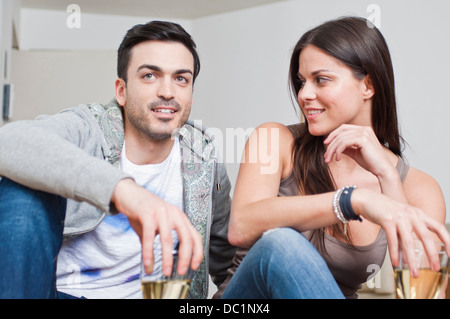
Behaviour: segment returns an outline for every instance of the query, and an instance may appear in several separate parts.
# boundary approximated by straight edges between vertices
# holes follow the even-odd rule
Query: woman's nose
[[[300,90],[299,89],[298,96],[298,102],[302,105],[306,102],[312,100],[313,100],[316,98],[316,94],[314,85],[307,81],[305,81],[305,82]]]

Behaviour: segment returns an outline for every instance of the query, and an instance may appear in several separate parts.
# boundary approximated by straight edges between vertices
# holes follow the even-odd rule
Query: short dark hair
[[[127,32],[120,45],[118,51],[117,74],[119,78],[122,78],[126,83],[127,79],[127,73],[130,57],[131,49],[138,44],[147,41],[159,41],[178,42],[186,46],[187,49],[192,53],[194,60],[193,80],[194,82],[199,73],[200,69],[200,62],[198,54],[196,50],[196,45],[191,36],[178,24],[165,21],[150,21],[149,23],[136,25]]]

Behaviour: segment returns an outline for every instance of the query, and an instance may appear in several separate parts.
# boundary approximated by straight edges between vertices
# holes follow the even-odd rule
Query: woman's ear
[[[123,107],[125,106],[126,96],[126,83],[122,78],[118,78],[115,82],[115,96],[118,103],[120,105]]]
[[[375,92],[372,81],[369,75],[366,75],[363,80],[362,83],[362,91],[364,99],[371,99],[375,93]]]

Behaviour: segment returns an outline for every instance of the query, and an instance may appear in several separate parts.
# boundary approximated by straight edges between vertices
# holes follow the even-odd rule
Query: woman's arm
[[[371,127],[367,127],[351,125],[342,125],[328,136],[324,142],[327,146],[327,150],[325,154],[325,161],[329,163],[335,158],[338,162],[343,154],[350,156],[362,167],[377,177],[382,193],[393,199],[398,203],[404,203],[420,209],[421,213],[417,216],[414,212],[410,212],[405,230],[412,232],[422,240],[429,255],[435,254],[432,239],[437,237],[432,235],[424,228],[429,227],[434,228],[435,226],[429,226],[419,215],[423,214],[440,223],[440,231],[435,234],[440,237],[445,219],[445,204],[442,192],[437,182],[430,176],[416,169],[411,168],[404,183],[402,183],[394,164],[395,156],[379,143]],[[390,247],[392,260],[395,265],[399,244],[404,250],[411,246],[408,242],[409,235],[397,238],[407,243],[399,242],[392,237]],[[389,229],[395,226],[395,222],[388,222],[383,226]],[[381,225],[379,219],[376,223]]]
[[[232,204],[230,224],[228,237],[231,244],[242,247],[249,247],[267,230],[279,227],[290,227],[300,231],[309,229],[313,229],[333,224],[338,221],[332,210],[333,193],[308,196],[278,197],[280,181],[288,176],[292,170],[291,161],[292,144],[294,139],[287,126],[275,123],[266,123],[257,128],[250,137],[246,144],[237,180]]]

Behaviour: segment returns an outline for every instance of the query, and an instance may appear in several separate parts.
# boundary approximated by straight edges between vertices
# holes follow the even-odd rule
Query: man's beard
[[[157,123],[150,123],[145,115],[147,111],[153,112],[153,109],[163,106],[174,108],[177,112],[181,112],[181,105],[174,100],[169,100],[159,99],[148,104],[146,109],[141,109],[138,103],[134,101],[127,101],[126,112],[127,116],[130,123],[138,133],[155,140],[160,141],[172,138],[173,130],[185,124],[186,121],[189,114],[185,118],[181,118],[182,122],[177,125],[170,130],[164,127],[166,123],[168,127],[170,121],[174,121],[177,119],[156,119]],[[163,127],[158,129],[161,124]]]

